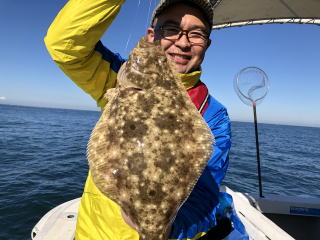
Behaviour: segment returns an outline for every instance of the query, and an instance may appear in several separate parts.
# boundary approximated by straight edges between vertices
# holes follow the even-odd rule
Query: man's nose
[[[191,44],[186,33],[184,32],[182,32],[179,38],[175,41],[175,45],[181,48],[190,48]]]

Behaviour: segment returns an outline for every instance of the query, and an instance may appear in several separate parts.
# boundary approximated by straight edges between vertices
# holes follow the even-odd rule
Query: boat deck
[[[311,199],[275,196],[269,196],[264,198],[254,197],[251,195],[233,191],[226,186],[222,186],[221,190],[232,195],[236,211],[239,217],[245,226],[250,239],[264,240],[265,239],[284,240],[301,239],[316,240],[320,239],[320,199]],[[30,237],[34,240],[73,240],[74,238],[78,208],[80,201],[80,197],[62,204],[53,209],[43,216],[33,229]]]

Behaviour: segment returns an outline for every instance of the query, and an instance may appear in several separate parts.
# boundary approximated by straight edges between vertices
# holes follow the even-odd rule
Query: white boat
[[[36,240],[41,240],[39,239],[46,240],[73,240],[75,233],[78,210],[81,198],[77,198],[64,203],[59,205],[51,210],[43,216],[37,224],[33,227],[31,234],[31,239]]]
[[[316,240],[320,239],[320,199],[316,199],[295,197],[289,197],[274,195],[270,195],[262,198],[251,195],[233,191],[226,186],[222,186],[221,191],[226,192],[232,195],[236,212],[244,225],[250,238],[259,240],[261,239],[282,240],[299,239]],[[78,198],[64,203],[56,207],[50,211],[36,224],[31,233],[32,240],[74,240],[76,222],[80,198]]]
[[[268,195],[263,197],[259,197],[251,194],[236,192],[225,186],[221,186],[221,191],[224,191],[232,195],[236,212],[239,217],[244,224],[250,238],[251,239],[273,239],[277,240],[288,239],[295,239],[320,240],[320,198],[310,198],[294,197],[275,195]]]

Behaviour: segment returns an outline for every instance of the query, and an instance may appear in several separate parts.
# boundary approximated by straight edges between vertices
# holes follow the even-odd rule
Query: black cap
[[[155,9],[153,13],[151,21],[151,25],[154,26],[154,23],[156,16],[160,14],[163,10],[171,5],[178,3],[184,3],[188,2],[193,4],[194,5],[198,6],[201,11],[205,14],[205,18],[211,29],[213,24],[213,5],[218,1],[216,0],[161,0],[157,7]]]

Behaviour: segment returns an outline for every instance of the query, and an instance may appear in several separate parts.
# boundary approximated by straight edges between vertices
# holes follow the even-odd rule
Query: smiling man
[[[168,58],[173,62],[191,99],[208,124],[215,138],[214,152],[205,169],[186,202],[182,205],[172,225],[169,239],[221,239],[227,236],[234,239],[246,239],[245,230],[231,209],[232,201],[228,195],[219,192],[219,186],[225,175],[228,166],[229,150],[231,145],[230,134],[230,123],[226,109],[215,99],[209,95],[207,87],[200,80],[202,63],[206,52],[211,43],[210,36],[213,18],[212,1],[206,0],[162,0],[156,8],[146,35],[148,41],[159,41]],[[96,100],[97,104],[103,111],[106,101],[103,97],[107,89],[115,87],[118,71],[125,60],[105,47],[100,41],[100,39],[119,11],[121,6],[125,0],[70,0],[60,12],[48,30],[45,42],[49,52],[56,63],[75,83]],[[131,240],[139,240],[138,234],[132,227],[130,219],[122,213],[120,207],[97,189],[89,172],[79,210],[75,239],[114,240],[122,239]]]
[[[156,11],[152,20],[152,27],[147,30],[147,39],[150,41],[159,40],[162,47],[170,60],[175,63],[176,68],[179,73],[187,73],[198,70],[204,58],[205,53],[211,42],[209,38],[212,24],[205,19],[211,16],[210,5],[207,10],[198,9],[197,5],[187,1],[184,3],[179,2],[164,9],[160,7],[157,8],[161,10]]]

